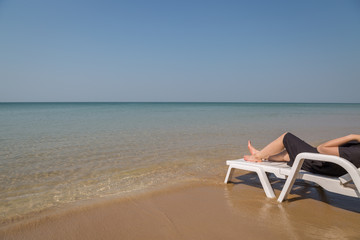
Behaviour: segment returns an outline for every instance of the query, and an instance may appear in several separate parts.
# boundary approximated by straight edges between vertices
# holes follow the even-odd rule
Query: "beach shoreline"
[[[329,193],[313,185],[296,183],[289,201],[279,205],[274,199],[267,199],[256,174],[239,171],[235,171],[235,184],[223,184],[227,168],[225,161],[240,158],[248,152],[246,143],[250,139],[260,149],[284,132],[289,131],[315,146],[322,141],[355,132],[359,132],[358,120],[360,115],[358,105],[312,104],[215,104],[211,103],[161,104],[40,104],[3,104],[0,113],[3,132],[1,142],[0,181],[2,186],[0,202],[1,210],[0,239],[111,239],[115,238],[134,239],[150,236],[165,239],[219,239],[246,236],[253,238],[271,236],[283,239],[327,239],[333,236],[348,239],[360,236],[358,227],[360,207],[358,200]],[[284,183],[273,178],[272,182],[277,196]]]
[[[261,187],[254,174],[241,171],[236,174],[235,183],[228,184],[197,182],[189,182],[160,188],[156,190],[119,198],[107,199],[92,203],[74,205],[70,208],[60,210],[51,214],[41,216],[1,228],[0,233],[0,239],[128,239],[226,239],[242,237],[244,239],[259,239],[263,238],[274,239],[357,239],[360,235],[360,231],[357,224],[360,220],[359,209],[357,199],[335,196],[314,186],[300,182],[296,186],[288,201],[282,204],[278,204],[275,199],[267,199]],[[272,182],[277,196],[283,182],[273,179]]]
[[[225,160],[241,158],[247,151],[247,141],[251,139],[257,148],[261,148],[287,130],[314,146],[322,141],[358,131],[359,105],[339,104],[275,104],[253,103],[135,103],[131,104],[117,103],[46,103],[20,104],[0,104],[0,123],[2,131],[0,150],[0,180],[1,184],[0,205],[0,226],[3,222],[16,221],[51,209],[66,208],[67,204],[112,196],[120,196],[169,183],[196,180],[204,180],[214,182],[221,182],[226,171]]]

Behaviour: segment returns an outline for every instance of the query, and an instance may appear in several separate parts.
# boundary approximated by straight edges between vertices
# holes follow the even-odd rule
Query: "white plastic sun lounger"
[[[275,198],[275,195],[268,178],[267,173],[272,173],[277,177],[283,179],[287,179],[278,199],[278,202],[282,202],[290,192],[293,185],[296,179],[301,179],[317,183],[319,185],[328,191],[349,196],[360,198],[360,168],[358,169],[349,161],[340,157],[315,153],[299,153],[297,156],[292,167],[289,167],[285,162],[262,162],[258,163],[254,162],[248,162],[243,159],[225,161],[229,166],[225,180],[225,184],[231,179],[234,169],[238,169],[256,172],[260,180],[265,193],[268,198]],[[348,173],[340,177],[334,177],[311,173],[300,169],[305,159],[310,159],[316,161],[320,161],[331,162],[339,165],[345,169]],[[352,180],[353,184],[350,183]]]

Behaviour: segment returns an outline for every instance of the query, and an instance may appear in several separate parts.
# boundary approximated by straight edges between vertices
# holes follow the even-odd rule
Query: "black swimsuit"
[[[348,160],[354,164],[355,166],[359,168],[360,166],[360,143],[356,141],[350,141],[339,147],[339,153],[340,157],[344,158]]]
[[[283,143],[285,148],[289,155],[290,159],[288,163],[289,166],[292,166],[296,157],[299,153],[304,152],[319,153],[317,149],[290,133],[288,133],[284,136]],[[336,164],[327,162],[309,160],[305,160],[301,168],[310,172],[328,175],[333,176],[340,176],[346,174],[346,170]],[[339,156],[348,160],[353,163],[356,167],[360,167],[360,143],[356,141],[351,141],[339,147]]]

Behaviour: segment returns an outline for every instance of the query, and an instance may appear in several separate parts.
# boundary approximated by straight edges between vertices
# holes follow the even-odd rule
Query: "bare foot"
[[[245,161],[254,162],[262,162],[262,160],[254,155],[244,155],[244,159]]]
[[[251,142],[249,139],[248,144],[248,148],[252,156],[253,155],[254,155],[259,152],[258,150],[254,148],[251,144]]]

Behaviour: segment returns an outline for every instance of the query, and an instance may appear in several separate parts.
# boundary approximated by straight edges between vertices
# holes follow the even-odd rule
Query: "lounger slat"
[[[352,181],[352,179],[349,173],[346,174],[339,177],[340,182],[343,184],[350,183],[348,182]],[[358,168],[359,176],[360,174],[360,168]]]

